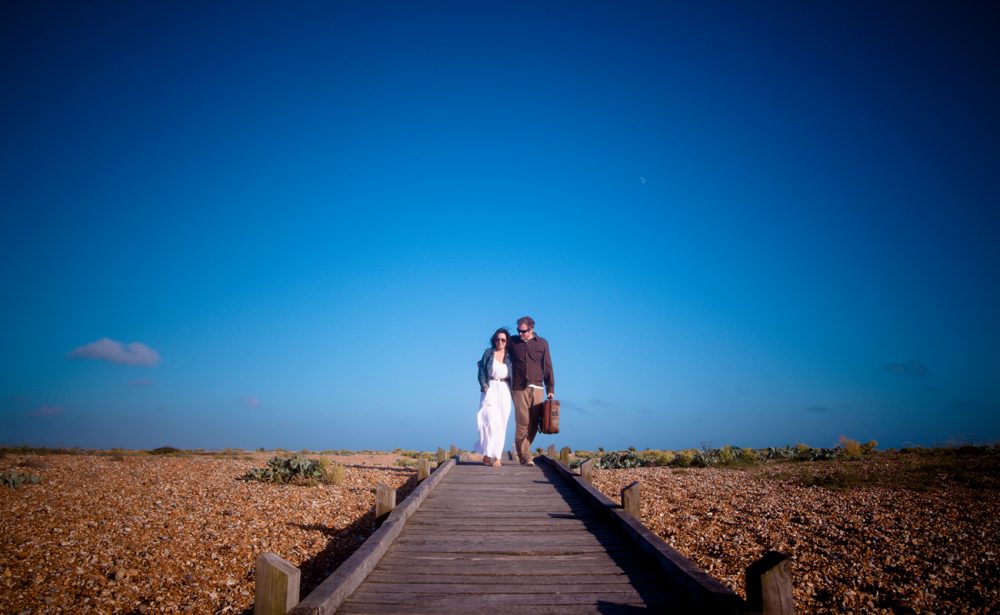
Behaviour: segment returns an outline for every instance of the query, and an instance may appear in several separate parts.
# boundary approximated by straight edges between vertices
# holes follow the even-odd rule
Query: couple
[[[517,337],[512,339],[506,327],[498,329],[491,338],[491,348],[486,349],[479,363],[478,377],[482,395],[477,420],[480,437],[474,448],[475,453],[482,454],[484,464],[500,467],[512,399],[515,410],[515,445],[521,465],[533,466],[530,448],[537,432],[543,397],[543,386],[549,400],[554,398],[554,379],[548,342],[534,333],[535,322],[531,317],[526,316],[517,320]]]

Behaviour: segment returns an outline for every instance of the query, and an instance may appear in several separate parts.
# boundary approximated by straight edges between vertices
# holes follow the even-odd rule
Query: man
[[[534,333],[534,320],[527,315],[517,320],[517,336],[512,339],[509,349],[513,367],[512,384],[516,426],[515,443],[520,463],[533,466],[530,447],[536,435],[543,402],[543,386],[549,400],[554,398],[554,378],[548,342]]]

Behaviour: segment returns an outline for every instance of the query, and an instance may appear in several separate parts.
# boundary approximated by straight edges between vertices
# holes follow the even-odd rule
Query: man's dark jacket
[[[531,339],[525,342],[518,336],[512,336],[509,349],[513,364],[512,385],[513,390],[522,390],[527,388],[529,384],[542,386],[543,382],[547,392],[554,395],[554,377],[548,343],[545,339],[536,335]]]

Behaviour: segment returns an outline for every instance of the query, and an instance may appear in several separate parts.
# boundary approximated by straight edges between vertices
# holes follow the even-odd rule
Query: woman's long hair
[[[506,336],[508,344],[509,344],[511,337],[509,330],[505,327],[501,327],[495,331],[490,340],[490,344],[494,351],[498,349],[497,340],[498,336],[502,333]]]

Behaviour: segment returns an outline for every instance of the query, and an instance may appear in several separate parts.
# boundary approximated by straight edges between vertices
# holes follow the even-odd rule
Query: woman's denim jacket
[[[478,364],[478,378],[482,393],[487,391],[492,376],[492,368],[494,357],[493,358],[494,348],[487,348],[484,353]],[[511,356],[509,352],[506,352],[504,361],[508,370],[508,376],[513,375],[513,369]]]

